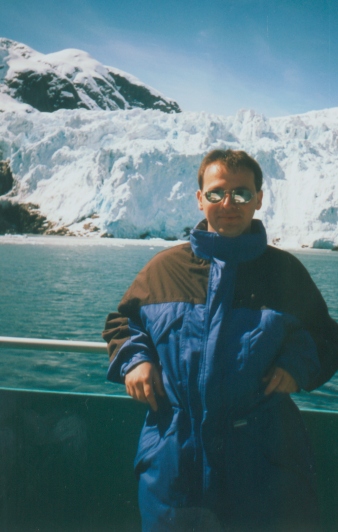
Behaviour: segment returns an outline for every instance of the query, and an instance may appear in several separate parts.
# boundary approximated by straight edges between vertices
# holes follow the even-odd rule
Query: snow
[[[260,162],[264,174],[264,194],[262,210],[257,213],[266,226],[270,242],[291,249],[307,247],[331,248],[338,243],[338,108],[312,112],[302,115],[269,119],[252,111],[239,111],[233,118],[200,113],[165,114],[159,111],[135,109],[127,111],[112,111],[60,110],[54,113],[27,112],[19,103],[16,108],[2,113],[0,127],[0,159],[9,159],[12,171],[17,182],[14,190],[3,197],[19,202],[39,205],[40,212],[58,227],[66,227],[75,235],[90,235],[94,238],[105,234],[119,238],[183,238],[201,217],[195,198],[197,170],[204,154],[214,148],[244,149]]]
[[[28,112],[32,112],[35,110],[30,105],[19,102],[10,96],[10,95],[3,93],[0,92],[0,113],[5,112],[3,111],[12,112],[16,112],[21,111]],[[1,113],[0,116],[1,118]]]
[[[68,49],[48,54],[43,54],[25,45],[8,39],[0,38],[0,93],[3,92],[13,97],[17,86],[22,84],[23,75],[34,72],[40,79],[44,77],[51,83],[56,94],[60,83],[73,84],[74,89],[84,105],[90,110],[111,109],[119,109],[123,103],[126,109],[136,106],[127,102],[116,86],[115,74],[126,80],[134,86],[145,89],[144,97],[150,95],[158,99],[156,104],[164,108],[178,105],[173,99],[167,98],[151,87],[144,84],[137,78],[118,69],[103,65],[84,51],[76,49]],[[116,98],[120,106],[112,97]],[[69,93],[70,98],[75,97]],[[145,108],[152,106],[148,104]]]

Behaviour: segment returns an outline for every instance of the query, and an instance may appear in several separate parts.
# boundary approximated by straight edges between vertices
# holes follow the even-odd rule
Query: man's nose
[[[223,200],[222,205],[223,203],[223,207],[227,207],[232,206],[232,200],[231,193],[226,193]]]

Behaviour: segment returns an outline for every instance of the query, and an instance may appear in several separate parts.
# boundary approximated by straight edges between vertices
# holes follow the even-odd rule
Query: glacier
[[[52,113],[40,112],[22,103],[11,101],[8,107],[7,95],[0,95],[0,160],[8,161],[15,181],[12,189],[0,197],[0,203],[8,202],[33,205],[47,220],[46,233],[96,237],[183,239],[202,217],[196,203],[197,171],[202,158],[209,150],[216,148],[244,149],[259,161],[264,174],[263,207],[257,214],[266,226],[269,243],[291,249],[306,247],[332,249],[338,245],[338,107],[294,116],[268,118],[251,110],[240,110],[234,117],[188,112],[169,114],[156,110],[131,109],[110,111],[92,110],[58,110]]]

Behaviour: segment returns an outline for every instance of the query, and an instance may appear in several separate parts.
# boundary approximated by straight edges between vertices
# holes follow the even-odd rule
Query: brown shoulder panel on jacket
[[[189,242],[184,244],[175,246],[160,252],[143,268],[123,298],[118,308],[119,312],[125,315],[129,315],[132,310],[136,311],[142,306],[151,304],[162,303],[185,302],[193,304],[204,304],[206,300],[210,265],[209,261],[196,257],[193,253]]]
[[[313,282],[308,272],[298,259],[289,252],[268,246],[265,252],[255,260],[240,265],[238,269],[235,297],[235,306],[243,306],[242,299],[247,298],[252,300],[243,302],[245,306],[256,308],[267,307],[277,311],[290,313],[296,316],[305,323],[309,320],[309,313],[317,308],[318,303],[325,314],[325,304],[318,289]],[[314,303],[305,304],[304,298],[310,297]],[[319,317],[310,317],[311,321],[315,322]]]
[[[130,337],[130,333],[128,323],[128,318],[121,316],[118,312],[113,312],[108,315],[105,325],[105,329],[102,334],[103,339],[107,342],[108,353],[111,360],[114,358],[122,346]]]

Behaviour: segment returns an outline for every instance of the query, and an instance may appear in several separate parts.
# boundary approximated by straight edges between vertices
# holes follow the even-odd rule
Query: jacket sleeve
[[[315,377],[310,380],[305,388],[309,391],[319,387],[330,379],[338,369],[338,324],[330,317],[327,306],[320,292],[305,267],[294,257],[290,257],[287,253],[288,264],[283,266],[283,271],[280,270],[281,278],[281,286],[284,291],[283,298],[285,302],[285,310],[299,319],[304,330],[308,332],[315,344],[320,365],[320,370]],[[295,351],[295,357],[301,360],[306,350],[302,346],[301,341]],[[283,279],[284,274],[287,278]]]
[[[141,322],[137,323],[123,314],[117,312],[108,314],[106,322],[105,329],[102,334],[103,338],[108,343],[108,352],[110,360],[107,376],[108,380],[119,383],[124,383],[124,378],[127,372],[137,365],[145,361],[155,363],[157,359],[156,351],[152,344],[151,340],[143,328]]]
[[[137,277],[122,299],[118,307],[118,312],[113,312],[108,315],[102,336],[108,345],[108,352],[110,360],[107,377],[111,381],[119,383],[124,383],[124,379],[127,372],[137,365],[143,362],[149,362],[156,363],[158,360],[158,355],[151,339],[144,327],[141,317],[141,300],[139,295],[147,290],[144,284],[144,276],[142,272]]]
[[[276,361],[275,365],[287,371],[295,380],[299,388],[309,391],[313,389],[313,385],[320,374],[321,366],[317,354],[317,348],[315,342],[307,331],[301,328],[298,328],[290,333],[288,335],[281,352]]]

